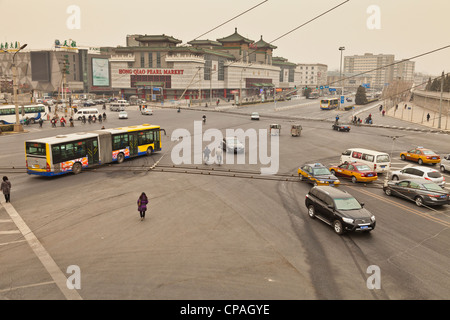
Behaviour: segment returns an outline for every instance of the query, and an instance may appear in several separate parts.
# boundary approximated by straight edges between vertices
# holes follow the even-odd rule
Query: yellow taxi
[[[340,176],[345,177],[351,179],[353,183],[360,182],[370,182],[374,181],[378,179],[377,173],[374,171],[367,165],[363,163],[355,162],[345,162],[336,166],[332,166],[329,168],[331,173],[338,177]]]
[[[320,163],[309,163],[305,164],[298,168],[298,174],[301,181],[305,181],[314,185],[315,186],[339,186],[340,182],[338,178],[329,171],[330,170]]]
[[[430,164],[434,165],[441,162],[440,161],[440,156],[436,154],[436,153],[429,149],[421,147],[418,147],[408,151],[400,153],[400,156],[402,160],[408,160],[418,162],[419,165],[426,164]]]

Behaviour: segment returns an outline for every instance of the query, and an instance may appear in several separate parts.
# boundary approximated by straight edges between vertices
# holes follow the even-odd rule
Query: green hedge
[[[12,124],[9,124],[5,125],[0,125],[0,132],[14,131],[14,125]]]

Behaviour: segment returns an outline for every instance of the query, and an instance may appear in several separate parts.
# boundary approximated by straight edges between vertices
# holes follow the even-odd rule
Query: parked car
[[[298,170],[298,174],[301,181],[306,181],[316,186],[320,185],[335,186],[339,186],[340,182],[338,178],[329,171],[330,170],[320,163],[309,163],[301,166]]]
[[[440,168],[441,172],[450,171],[450,154],[447,155],[441,159]]]
[[[226,151],[226,152],[243,153],[245,150],[244,146],[239,140],[237,137],[224,137],[222,143],[222,149]]]
[[[418,162],[419,166],[425,163],[435,165],[436,163],[440,163],[440,156],[438,155],[434,152],[432,150],[421,147],[418,147],[411,150],[404,152],[400,153],[400,156],[402,160],[409,160],[413,161]]]
[[[449,198],[449,193],[447,192],[434,182],[423,179],[404,179],[406,180],[394,181],[390,181],[382,187],[385,194],[389,196],[395,196],[415,202],[417,206],[421,206],[425,205],[432,206],[436,206],[448,204]]]
[[[258,120],[260,119],[259,114],[258,112],[253,112],[251,115],[251,120]]]
[[[310,218],[317,218],[333,227],[334,231],[340,235],[347,231],[358,231],[369,232],[375,229],[376,221],[375,216],[368,210],[364,208],[364,204],[359,201],[346,191],[328,186],[317,186],[310,189],[305,199],[305,205],[307,208]]]
[[[409,167],[399,170],[391,172],[391,179],[395,181],[396,180],[413,179],[422,178],[433,182],[437,184],[442,187],[445,185],[445,177],[437,170],[428,167],[420,166],[414,167]]]
[[[330,166],[330,172],[336,176],[342,176],[351,179],[353,183],[360,182],[372,182],[378,179],[378,174],[374,171],[366,164],[358,162],[345,162],[337,166]]]
[[[128,119],[128,115],[126,111],[120,111],[119,114],[119,119]]]

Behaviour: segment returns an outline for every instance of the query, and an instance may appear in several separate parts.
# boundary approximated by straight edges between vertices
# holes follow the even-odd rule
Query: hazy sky
[[[345,47],[344,56],[368,53],[394,54],[397,60],[410,58],[443,47],[450,45],[450,26],[449,22],[450,0],[342,0],[215,0],[166,0],[162,1],[142,0],[29,0],[22,1],[10,0],[0,0],[1,30],[0,42],[19,42],[28,44],[27,49],[50,49],[56,40],[74,39],[79,46],[124,46],[126,34],[166,34],[181,40],[184,44],[251,8],[261,3],[258,7],[244,14],[200,38],[215,40],[232,34],[237,27],[240,34],[252,40],[258,41],[262,35],[264,40],[277,46],[273,54],[286,58],[293,63],[326,63],[329,70],[338,70],[340,62],[340,45]],[[416,59],[416,71],[436,75],[450,71],[450,47]],[[283,35],[342,3],[345,4],[288,34]],[[76,19],[76,11],[67,11],[74,6],[79,9],[79,19]]]

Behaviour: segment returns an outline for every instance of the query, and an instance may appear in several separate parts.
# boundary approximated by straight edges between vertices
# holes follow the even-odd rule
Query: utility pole
[[[199,105],[201,108],[201,101],[202,97],[201,94],[202,96],[201,87],[202,86],[201,79],[201,73],[200,71],[202,67],[197,67],[199,70],[198,74],[199,72]]]
[[[439,113],[438,125],[438,129],[441,129],[441,124],[442,106],[443,95],[444,79],[444,71],[442,71],[441,84],[440,102]]]
[[[341,51],[340,68],[340,72],[341,86],[341,97],[344,96],[344,85],[342,77],[342,55],[345,48],[344,46],[340,47],[339,46],[339,50]],[[341,110],[341,98],[340,100],[339,98],[339,110]]]

